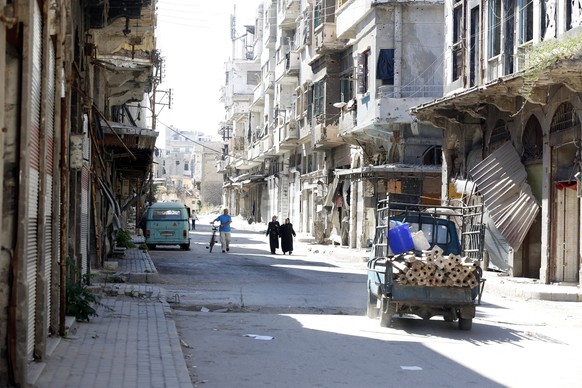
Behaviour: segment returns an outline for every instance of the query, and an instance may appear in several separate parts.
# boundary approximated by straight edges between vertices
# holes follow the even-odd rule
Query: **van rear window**
[[[153,210],[152,215],[152,219],[155,220],[182,220],[181,211],[179,210],[173,210],[167,209],[169,210]]]

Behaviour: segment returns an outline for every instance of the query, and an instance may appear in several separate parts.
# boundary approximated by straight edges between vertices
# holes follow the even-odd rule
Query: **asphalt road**
[[[259,232],[234,230],[230,253],[223,254],[218,246],[211,254],[205,248],[211,230],[207,223],[199,222],[196,231],[191,233],[193,242],[191,251],[182,251],[177,247],[162,248],[150,252],[172,305],[186,360],[195,386],[212,387],[435,387],[579,387],[582,380],[582,370],[579,366],[579,350],[582,344],[582,304],[516,300],[510,300],[485,293],[471,331],[458,330],[456,323],[447,323],[436,317],[428,321],[413,317],[395,318],[393,328],[381,328],[378,321],[365,317],[366,289],[365,263],[345,261],[303,253],[297,248],[292,256],[270,254],[266,237]]]

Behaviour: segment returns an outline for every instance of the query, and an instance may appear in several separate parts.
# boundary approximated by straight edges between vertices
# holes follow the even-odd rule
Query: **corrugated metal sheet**
[[[485,205],[490,215],[501,234],[514,250],[518,249],[535,219],[540,207],[532,192],[530,187],[527,183],[527,173],[518,154],[510,141],[506,143],[474,167],[470,172],[479,192],[483,197]]]

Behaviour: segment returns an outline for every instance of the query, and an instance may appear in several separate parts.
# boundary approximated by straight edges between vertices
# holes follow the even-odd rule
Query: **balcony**
[[[307,122],[307,120],[302,121],[304,122],[299,122],[299,143],[303,144],[306,143],[311,140],[312,131],[311,130],[311,124]]]
[[[262,148],[264,156],[270,156],[274,155],[275,151],[274,144],[274,138],[273,133],[269,133],[261,139],[262,143]]]
[[[293,119],[288,121],[277,127],[275,140],[277,148],[282,151],[290,150],[296,147],[298,143],[299,135],[299,129],[298,124],[296,120]]]
[[[300,15],[300,0],[278,0],[278,17],[277,22],[278,26],[295,25],[295,21]]]
[[[262,152],[262,141],[258,141],[251,145],[247,151],[247,160],[251,161],[256,159]]]
[[[264,89],[265,92],[274,87],[275,79],[275,72],[273,71],[268,71],[264,74],[262,82]]]
[[[327,125],[322,123],[315,126],[312,140],[312,144],[314,149],[321,150],[333,148],[345,143],[339,136],[339,125]]]
[[[409,113],[410,107],[420,105],[431,101],[442,96],[442,85],[409,85],[397,88],[393,86],[385,85],[378,88],[374,114],[374,124],[410,123],[412,119]]]
[[[337,0],[336,7],[336,21],[337,27],[336,32],[339,39],[355,39],[357,32],[359,23],[371,12],[375,9],[372,5],[373,0],[357,0],[351,2],[347,0]]]
[[[298,52],[291,51],[287,51],[287,53],[281,57],[280,61],[277,63],[275,71],[275,80],[280,83],[292,83],[297,82],[299,73],[300,65],[300,56]],[[288,46],[284,46],[284,48],[288,49]]]
[[[263,83],[259,83],[254,90],[253,95],[253,101],[252,105],[264,105],[265,88]]]
[[[235,136],[230,139],[230,148],[233,152],[237,152],[244,151],[245,147],[245,137],[243,136]]]
[[[352,110],[350,111],[344,111],[341,115],[339,119],[339,131],[340,135],[346,135],[350,133],[355,127],[357,123],[357,110]]]
[[[274,22],[269,24],[265,25],[264,34],[264,47],[270,49],[276,48],[275,47],[275,46],[277,39],[277,26]]]
[[[314,44],[316,53],[321,54],[329,53],[339,51],[345,49],[345,44],[337,39],[336,32],[336,23],[323,23],[316,28],[314,34]]]
[[[216,162],[217,173],[225,173],[227,169],[227,164],[226,160],[221,160]]]

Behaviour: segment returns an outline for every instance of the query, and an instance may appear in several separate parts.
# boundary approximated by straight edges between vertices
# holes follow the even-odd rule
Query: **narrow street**
[[[172,307],[188,368],[196,386],[213,387],[363,387],[367,386],[522,387],[540,386],[576,387],[582,379],[576,350],[582,345],[582,304],[576,303],[512,300],[485,292],[471,331],[459,331],[455,323],[447,323],[438,317],[428,321],[412,317],[396,318],[392,328],[381,328],[378,321],[365,317],[365,263],[328,257],[318,257],[297,246],[293,256],[270,255],[266,237],[259,232],[234,230],[230,253],[224,255],[217,245],[211,254],[205,247],[210,235],[209,223],[202,219],[191,234],[193,245],[189,252],[174,247],[160,248],[150,252]]]

